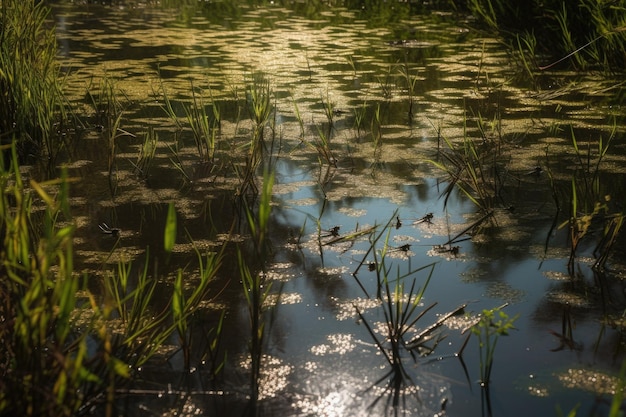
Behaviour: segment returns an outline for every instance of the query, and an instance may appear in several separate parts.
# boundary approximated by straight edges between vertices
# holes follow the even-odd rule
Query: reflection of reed
[[[373,384],[372,388],[386,381],[382,394],[375,399],[369,407],[374,407],[387,395],[387,407],[391,406],[397,416],[402,405],[406,406],[406,393],[418,393],[413,380],[405,366],[405,359],[409,357],[415,362],[418,358],[432,354],[444,336],[439,331],[442,325],[450,318],[464,312],[465,304],[442,316],[436,321],[414,335],[416,326],[437,303],[421,308],[424,295],[434,271],[434,263],[411,270],[392,279],[389,275],[391,269],[386,257],[395,251],[408,251],[408,244],[395,249],[389,245],[389,234],[397,222],[397,215],[395,213],[382,231],[375,233],[376,228],[369,230],[371,247],[367,253],[374,255],[373,267],[369,269],[377,274],[377,294],[385,321],[383,324],[382,337],[373,327],[358,306],[353,306],[376,346],[387,362],[389,370]],[[427,275],[421,288],[417,287],[417,278],[412,276],[422,271],[426,271]],[[369,298],[364,285],[355,273],[354,276],[358,284]],[[375,247],[383,239],[383,249],[378,251]],[[404,286],[410,280],[410,287]]]
[[[250,231],[254,254],[252,261],[257,262],[260,271],[252,272],[250,266],[252,262],[245,258],[240,247],[237,252],[240,276],[248,309],[250,328],[249,350],[251,363],[250,368],[250,415],[257,415],[260,389],[261,371],[263,352],[263,345],[265,333],[265,323],[263,316],[267,309],[266,301],[272,286],[268,279],[266,267],[269,255],[269,223],[271,208],[272,189],[274,181],[274,175],[267,172],[264,176],[263,187],[257,209],[253,210],[246,202],[244,206],[248,229]]]

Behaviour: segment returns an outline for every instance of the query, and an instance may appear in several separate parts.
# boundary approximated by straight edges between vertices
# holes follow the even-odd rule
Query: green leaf
[[[111,361],[112,368],[116,375],[120,376],[124,378],[129,378],[130,376],[130,370],[128,365],[122,361],[112,356]]]
[[[176,238],[177,230],[177,223],[175,206],[173,202],[170,202],[169,206],[168,211],[164,233],[164,248],[166,252],[170,253],[174,246]]]

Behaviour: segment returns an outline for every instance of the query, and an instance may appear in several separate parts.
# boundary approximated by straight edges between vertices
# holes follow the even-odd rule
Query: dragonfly
[[[406,244],[396,247],[392,247],[391,250],[394,251],[405,252],[405,253],[409,251],[411,246],[410,244]]]
[[[320,237],[338,237],[339,235],[340,226],[335,226],[330,229],[325,231],[326,234],[325,234]]]
[[[421,218],[413,222],[415,223],[412,224],[416,224],[425,223],[432,224],[432,221],[434,217],[434,215],[431,211],[430,213],[428,213]]]
[[[449,253],[454,256],[456,257],[459,253],[460,249],[460,246],[451,246],[450,244],[446,244],[444,245],[438,245],[434,246],[434,250],[438,253]]]
[[[109,234],[113,236],[119,236],[121,229],[117,228],[112,228],[105,223],[104,222],[97,225],[104,234]]]

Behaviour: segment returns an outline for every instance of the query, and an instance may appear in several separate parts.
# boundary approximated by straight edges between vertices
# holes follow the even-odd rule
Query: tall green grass
[[[265,338],[265,322],[264,317],[267,310],[267,298],[272,286],[267,275],[267,264],[270,254],[269,225],[271,210],[271,202],[274,179],[274,173],[265,172],[262,190],[258,206],[256,210],[246,203],[244,207],[251,239],[253,258],[248,260],[240,246],[237,252],[240,277],[246,302],[248,308],[250,331],[249,348],[251,369],[250,376],[250,407],[255,413],[259,397],[262,364],[263,345]]]
[[[55,122],[61,122],[66,116],[61,83],[62,79],[56,59],[57,51],[55,31],[47,26],[48,10],[44,2],[32,0],[4,0],[0,4],[0,144],[8,144],[15,140],[20,158],[43,151],[51,158],[55,156],[61,143],[55,134]]]
[[[194,311],[207,296],[213,278],[219,270],[221,253],[199,256],[199,283],[189,292],[183,291],[182,278],[184,271],[180,271],[174,281],[175,292],[165,306],[158,308],[156,288],[158,280],[149,271],[148,264],[152,262],[148,253],[142,267],[136,269],[128,262],[120,262],[115,270],[105,271],[100,293],[92,292],[86,284],[96,277],[83,276],[74,269],[73,243],[76,226],[72,219],[69,205],[70,187],[73,180],[63,168],[60,178],[43,182],[32,180],[26,183],[20,171],[16,144],[1,147],[0,170],[0,237],[2,241],[0,252],[0,315],[4,320],[0,330],[0,349],[3,353],[0,365],[3,380],[0,384],[0,414],[27,416],[72,416],[89,413],[94,406],[106,416],[114,415],[120,389],[132,380],[139,368],[160,355],[159,351],[175,331],[179,334],[181,348],[187,351],[192,340],[189,330]],[[171,250],[175,241],[175,220],[169,220],[164,236],[166,248]],[[220,336],[213,333],[213,340]]]
[[[487,29],[499,33],[510,45],[512,50],[517,50],[517,37],[522,36],[528,40],[531,36],[535,38],[531,43],[537,46],[534,49],[536,62],[544,61],[542,68],[547,69],[557,63],[583,70],[594,68],[615,71],[623,71],[624,61],[623,53],[626,48],[626,4],[623,0],[613,1],[580,0],[572,1],[549,0],[545,1],[534,0],[522,3],[503,0],[472,0],[465,2],[454,0],[457,10],[464,10],[472,14]]]
[[[82,285],[80,276],[75,275],[73,268],[73,238],[74,226],[70,220],[67,202],[69,189],[67,174],[64,170],[60,179],[46,183],[30,182],[30,188],[19,173],[17,146],[4,147],[1,152],[10,152],[10,167],[4,167],[4,158],[0,159],[0,232],[4,246],[0,254],[0,293],[2,297],[0,312],[4,324],[0,331],[0,344],[3,352],[2,367],[3,382],[0,386],[0,414],[32,416],[47,415],[70,416],[77,412],[83,403],[87,388],[100,380],[87,366],[87,334],[76,334],[70,320],[77,306],[75,294]],[[35,200],[43,210],[34,215]],[[56,196],[47,191],[50,187],[57,188]]]

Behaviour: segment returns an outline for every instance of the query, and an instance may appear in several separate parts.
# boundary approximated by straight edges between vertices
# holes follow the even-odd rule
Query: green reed
[[[516,48],[514,56],[519,59],[521,67],[530,80],[535,80],[535,73],[538,67],[536,60],[537,50],[537,40],[533,32],[529,32],[527,31],[522,34],[518,34],[515,39],[517,48]]]
[[[567,51],[573,51],[577,49],[571,30],[571,23],[568,17],[568,10],[564,2],[560,10],[556,11],[555,15],[555,19],[558,24],[558,26],[560,33],[560,37],[558,38],[562,44],[562,50]],[[584,68],[585,64],[585,61],[580,54],[577,54],[572,57],[575,59],[577,66]]]
[[[616,136],[616,122],[606,140],[600,135],[595,151],[589,142],[586,150],[582,148],[577,139],[573,128],[571,132],[572,144],[576,170],[571,179],[571,187],[569,193],[570,208],[569,219],[560,224],[559,228],[569,227],[569,240],[570,254],[568,262],[568,268],[573,275],[574,269],[574,264],[580,244],[587,236],[594,234],[600,229],[598,242],[594,250],[596,258],[595,267],[600,268],[604,267],[615,244],[623,223],[624,213],[619,211],[613,211],[612,197],[604,193],[600,175],[602,164]]]
[[[377,103],[370,122],[370,132],[371,132],[374,150],[374,161],[378,162],[382,151],[383,139],[383,124],[381,107],[380,103]]]
[[[44,416],[74,416],[101,379],[91,366],[91,359],[87,347],[87,332],[77,333],[73,320],[76,310],[81,308],[74,294],[84,287],[84,281],[73,271],[73,238],[75,226],[72,222],[68,204],[70,179],[64,168],[59,179],[39,183],[31,179],[29,188],[20,174],[16,144],[0,148],[2,153],[9,152],[10,167],[4,165],[5,158],[0,158],[0,235],[3,241],[3,248],[0,252],[1,294],[0,314],[6,319],[6,325],[0,331],[0,345],[4,353],[3,368],[3,383],[0,390],[0,413],[4,415]]]
[[[46,151],[48,157],[54,160],[56,153],[63,144],[55,134],[54,123],[59,122],[61,127],[68,122],[65,103],[62,91],[62,78],[57,60],[57,44],[54,30],[50,29],[46,21],[49,11],[45,3],[32,0],[7,0],[0,3],[0,26],[2,30],[0,36],[0,86],[0,145],[8,144],[13,140],[18,143],[18,154],[22,158],[30,154],[36,154],[41,150]]]
[[[254,124],[254,130],[253,141],[258,142],[262,142],[264,138],[264,131],[270,119],[273,109],[271,102],[273,91],[268,77],[260,73],[253,73],[247,85],[246,94],[246,100],[250,117]]]
[[[157,147],[159,141],[158,134],[151,125],[144,134],[142,143],[139,149],[136,161],[134,163],[131,161],[134,167],[135,172],[144,179],[148,177],[150,169],[155,158]]]
[[[203,257],[197,248],[195,248],[199,266],[199,273],[198,282],[188,294],[185,293],[185,274],[183,269],[179,269],[174,284],[174,292],[172,298],[172,317],[175,324],[183,354],[184,365],[186,369],[191,369],[191,353],[198,336],[191,331],[191,319],[200,302],[206,299],[210,290],[210,285],[213,281],[220,267],[223,252],[217,253],[210,253]],[[219,343],[224,315],[222,315],[217,327],[212,330],[213,334],[211,344],[208,348],[211,358],[211,364],[214,375],[224,364],[218,362],[217,353],[217,344]]]
[[[388,100],[392,98],[393,94],[393,89],[394,87],[393,82],[394,78],[392,74],[393,70],[393,65],[389,65],[385,73],[381,76],[377,76],[378,83],[380,87],[383,97]]]
[[[87,89],[87,97],[94,113],[94,127],[108,143],[108,175],[109,187],[112,195],[116,195],[117,185],[117,160],[118,142],[121,137],[135,137],[135,135],[121,128],[125,108],[128,102],[128,100],[123,91],[116,87],[115,80],[105,76],[100,79],[99,85],[93,89],[93,79],[91,84]],[[119,97],[127,99],[125,104]]]
[[[475,336],[478,343],[480,383],[481,389],[481,402],[483,415],[489,416],[493,416],[493,412],[491,400],[491,375],[493,368],[495,358],[496,348],[500,337],[508,335],[511,330],[515,329],[514,323],[519,316],[511,317],[501,310],[506,305],[493,309],[484,309],[471,329],[471,334]],[[470,338],[468,336],[461,350],[461,354]],[[468,378],[469,378],[464,362],[462,360],[462,365]]]
[[[210,88],[211,104],[205,104],[203,97],[198,97],[192,83],[191,87],[192,95],[192,102],[189,106],[183,105],[187,120],[191,128],[198,153],[201,158],[208,162],[213,162],[217,145],[217,138],[221,121],[220,108],[213,98]],[[209,106],[212,112],[206,111]],[[167,107],[171,108],[171,104]]]
[[[472,328],[472,334],[476,336],[478,342],[479,352],[480,378],[480,382],[481,386],[486,387],[490,384],[497,344],[500,337],[508,335],[510,331],[514,329],[514,323],[519,316],[510,317],[500,308],[483,310],[478,322]]]
[[[323,98],[321,99],[322,105],[327,122],[328,126],[328,134],[330,137],[334,124],[334,118],[336,110],[335,103],[331,99],[328,90],[326,92],[326,99]]]
[[[439,155],[442,161],[431,160],[430,163],[447,174],[448,185],[444,191],[445,198],[444,203],[446,204],[454,189],[458,188],[469,200],[486,213],[490,212],[493,208],[501,190],[498,174],[497,162],[498,152],[493,152],[489,147],[481,147],[465,133],[462,145],[456,145],[443,135],[443,140],[447,148],[439,151]]]
[[[541,1],[532,0],[523,8],[505,0],[473,0],[466,2],[454,0],[456,7],[466,10],[473,14],[484,27],[499,34],[514,52],[519,47],[518,40],[521,34],[528,39],[534,38],[533,43],[538,47],[528,49],[535,61],[539,58],[551,57],[553,62],[535,69],[544,70],[566,61],[572,66],[578,69],[600,68],[606,71],[623,69],[623,52],[626,45],[626,20],[623,3],[617,2],[601,2],[590,0],[579,0],[567,2],[556,0]]]
[[[266,264],[269,259],[270,252],[269,231],[269,225],[271,210],[271,202],[274,177],[273,173],[265,172],[263,186],[257,209],[255,210],[246,203],[244,207],[247,223],[250,232],[253,255],[253,263],[245,257],[241,247],[237,249],[239,271],[249,315],[250,331],[249,349],[251,361],[250,386],[250,406],[255,409],[258,401],[261,370],[261,363],[265,333],[265,322],[263,318],[267,308],[266,301],[272,285],[267,276]]]
[[[354,119],[354,123],[353,128],[356,129],[357,135],[357,139],[360,138],[367,111],[367,101],[364,101],[360,107],[355,107],[353,110]]]
[[[16,145],[0,147],[4,156],[0,160],[0,233],[3,243],[0,253],[0,272],[4,278],[0,282],[0,314],[7,319],[7,325],[0,329],[0,347],[4,353],[2,369],[4,382],[0,387],[0,414],[32,416],[74,416],[96,407],[106,416],[112,416],[121,387],[130,381],[142,365],[159,356],[161,348],[176,330],[182,333],[181,349],[185,349],[192,339],[186,331],[200,302],[205,299],[211,282],[219,268],[221,255],[208,254],[203,261],[199,254],[199,284],[186,295],[181,291],[182,273],[175,280],[175,293],[165,308],[155,309],[157,279],[149,273],[150,254],[148,250],[143,267],[136,270],[130,262],[120,261],[116,269],[104,272],[101,291],[96,296],[85,284],[94,280],[87,276],[81,277],[74,269],[73,243],[76,226],[72,220],[69,204],[69,192],[72,179],[67,176],[67,170],[62,169],[60,178],[43,182],[32,180],[27,184],[21,176]],[[169,226],[164,236],[167,250],[176,239],[166,237],[176,231]],[[11,162],[7,168],[4,163],[7,151]],[[216,334],[213,330],[213,341],[219,337],[220,324]],[[219,363],[214,366],[215,371],[221,367]]]
[[[294,107],[294,112],[300,128],[300,140],[304,140],[306,130],[305,127],[305,123],[303,119],[296,101],[294,97],[292,95],[292,99]]]
[[[408,57],[406,55],[404,64],[400,65],[398,71],[405,83],[409,102],[408,109],[408,119],[410,123],[413,118],[414,113],[415,97],[415,89],[418,79],[417,74],[411,74],[411,68],[408,61]]]
[[[325,132],[320,126],[316,126],[317,132],[317,136],[312,145],[318,153],[320,165],[321,164],[325,163],[331,166],[337,167],[337,160],[335,157],[331,147],[330,135]]]
[[[464,305],[441,317],[432,324],[419,329],[418,324],[424,321],[426,314],[438,304],[434,303],[423,307],[424,295],[434,272],[435,263],[430,264],[401,273],[399,268],[394,269],[387,259],[392,249],[388,242],[396,214],[381,231],[376,232],[376,228],[369,229],[370,247],[365,256],[371,255],[374,259],[370,264],[370,271],[375,271],[377,284],[376,296],[381,302],[380,306],[384,319],[384,330],[381,335],[375,330],[364,313],[355,305],[356,311],[379,351],[383,356],[389,366],[389,371],[374,384],[388,381],[383,391],[390,394],[388,402],[396,411],[404,397],[405,387],[413,383],[411,376],[408,372],[405,363],[408,355],[415,362],[418,357],[431,355],[444,336],[439,331],[444,322],[453,315],[462,313]],[[357,276],[358,268],[353,275],[366,296],[370,296],[363,283]],[[422,286],[418,287],[418,279],[416,275],[422,272],[426,273]],[[384,396],[379,396],[372,405],[373,406]],[[379,249],[376,247],[380,242],[383,246]]]
[[[480,18],[489,28],[494,29],[499,29],[498,20],[498,16],[495,11],[494,6],[494,2],[491,0],[470,0],[467,4],[468,9],[476,16]],[[496,0],[496,6],[500,2]]]
[[[264,74],[258,73],[254,73],[246,87],[246,103],[249,115],[253,125],[253,131],[250,139],[244,147],[245,153],[243,164],[232,163],[233,169],[239,180],[240,184],[235,192],[236,196],[244,196],[248,194],[256,196],[259,191],[256,182],[256,178],[257,172],[263,161],[264,151],[266,150],[265,131],[270,124],[272,112],[274,112],[274,107],[271,102],[273,94],[273,90],[271,86],[270,81]],[[272,135],[272,147],[274,142],[274,135]],[[275,134],[275,126],[272,126],[272,130]]]

